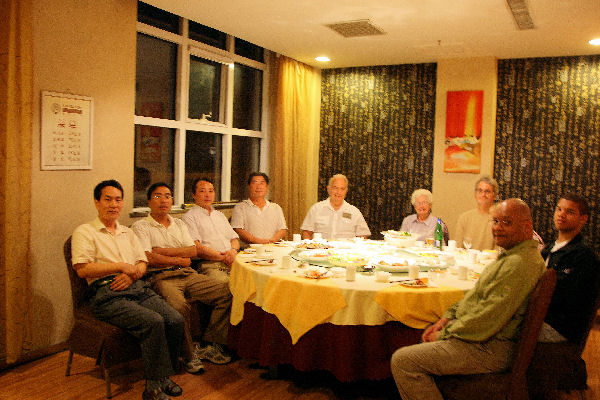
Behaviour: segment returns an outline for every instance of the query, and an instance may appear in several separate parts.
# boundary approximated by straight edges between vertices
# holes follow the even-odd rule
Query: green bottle
[[[435,247],[439,249],[439,250],[443,250],[444,239],[444,235],[441,221],[438,217],[434,235],[435,245]]]

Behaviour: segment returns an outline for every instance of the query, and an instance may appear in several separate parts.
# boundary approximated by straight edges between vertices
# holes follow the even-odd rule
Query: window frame
[[[265,62],[263,63],[235,54],[235,36],[227,35],[227,51],[189,38],[188,20],[180,16],[180,35],[137,21],[137,34],[143,34],[173,43],[177,45],[176,92],[175,97],[175,120],[134,115],[134,125],[143,125],[175,129],[174,170],[174,194],[173,209],[179,209],[184,202],[185,186],[185,154],[186,136],[188,131],[196,132],[200,131],[220,134],[222,142],[221,184],[220,203],[230,202],[231,196],[232,136],[247,136],[260,138],[259,171],[268,170],[268,128],[270,119],[268,98],[271,67],[273,57],[270,51],[263,49]],[[224,123],[208,120],[188,118],[190,62],[191,56],[202,58],[229,66],[221,69],[220,119]],[[233,128],[234,68],[236,62],[263,71],[262,84],[261,119],[260,130],[250,130]],[[133,211],[147,211],[149,207],[133,207]]]

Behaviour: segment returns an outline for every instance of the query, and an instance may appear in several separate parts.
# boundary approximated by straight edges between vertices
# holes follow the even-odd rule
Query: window
[[[263,127],[268,107],[264,96],[269,68],[270,53],[260,47],[212,28],[174,15],[138,1],[135,126],[135,138],[134,207],[147,207],[146,191],[151,182],[164,181],[174,186],[175,206],[192,202],[191,183],[196,177],[208,177],[214,182],[217,201],[239,200],[246,197],[247,177],[250,172],[265,169],[260,160],[266,160],[266,133]]]
[[[137,42],[136,99],[135,114],[148,117],[168,119],[174,119],[175,112],[176,75],[177,45],[142,34],[138,34]]]
[[[146,191],[151,184],[155,182],[163,182],[173,185],[174,181],[173,169],[174,161],[174,143],[175,133],[173,129],[164,128],[153,126],[135,125],[136,134],[135,153],[134,188],[134,207],[147,207],[147,201]]]
[[[193,203],[192,192],[192,183],[194,179],[201,177],[210,179],[213,183],[215,191],[215,201],[220,201],[221,179],[222,149],[221,138],[219,134],[203,132],[190,132],[186,136],[186,143],[185,166],[186,171],[185,178],[185,193],[184,198],[186,203]]]
[[[255,45],[251,43],[239,38],[235,38],[235,53],[244,57],[260,62],[264,62],[263,48]]]
[[[142,22],[148,25],[173,33],[179,33],[179,17],[170,13],[142,2],[138,2],[138,21]]]
[[[250,173],[259,170],[260,138],[241,136],[234,136],[232,139],[232,151],[233,155],[232,160],[231,187],[231,200],[242,200],[248,196],[247,189],[247,180]]]
[[[234,101],[233,124],[235,128],[255,130],[260,130],[261,120],[262,92],[262,71],[240,64],[235,64],[234,75]]]
[[[189,20],[189,37],[194,40],[204,43],[217,48],[225,50],[226,48],[226,34],[217,30],[197,23]]]
[[[189,118],[200,119],[208,119],[213,121],[224,122],[220,115],[221,67],[222,64],[192,56],[190,62],[189,95]]]

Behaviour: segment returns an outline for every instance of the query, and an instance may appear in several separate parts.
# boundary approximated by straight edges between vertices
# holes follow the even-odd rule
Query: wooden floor
[[[346,384],[339,383],[327,373],[300,373],[285,368],[281,370],[282,380],[267,380],[260,377],[266,371],[255,368],[253,360],[238,360],[226,366],[206,364],[206,373],[198,376],[181,373],[172,378],[183,387],[184,393],[179,399],[195,400],[208,399],[214,400],[229,399],[309,399],[313,400],[336,399],[399,399],[392,380]],[[68,352],[64,352],[0,372],[0,400],[25,399],[64,400],[73,399],[100,400],[105,398],[105,385],[99,370],[92,359],[74,355],[71,377],[64,376]],[[586,400],[600,399],[600,324],[598,320],[591,333],[584,354],[588,370],[588,382],[589,388],[586,393]],[[140,400],[144,382],[139,366],[133,365],[131,373],[124,372],[115,377],[112,384],[113,400]],[[559,399],[580,399],[576,393],[557,395]]]

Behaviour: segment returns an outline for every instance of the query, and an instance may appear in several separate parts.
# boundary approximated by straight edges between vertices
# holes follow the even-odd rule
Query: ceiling
[[[526,0],[535,29],[519,30],[505,0],[144,0],[144,2],[235,36],[308,64],[322,68],[434,62],[444,58],[494,57],[502,59],[513,58],[600,54],[600,47],[588,44],[589,39],[600,38],[600,0]],[[346,38],[326,27],[325,24],[366,19],[387,33],[377,36]],[[328,55],[332,61],[326,64],[315,61],[315,56]]]

